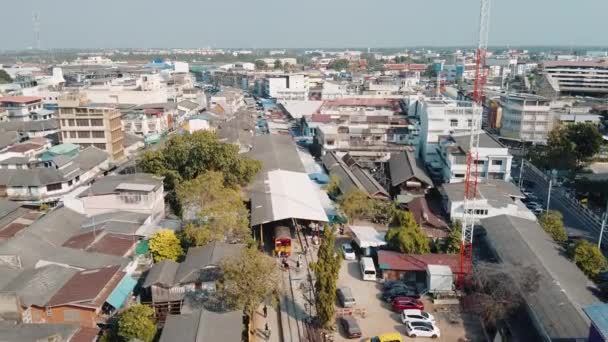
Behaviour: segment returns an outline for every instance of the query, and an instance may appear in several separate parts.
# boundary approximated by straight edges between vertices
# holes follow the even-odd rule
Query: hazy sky
[[[2,19],[0,23],[0,50],[26,48],[35,44],[33,13],[39,12],[41,48],[159,47],[240,47],[253,48],[276,47],[394,47],[424,45],[475,45],[480,0],[164,0],[2,0]],[[492,0],[492,9],[489,45],[608,45],[608,0]]]

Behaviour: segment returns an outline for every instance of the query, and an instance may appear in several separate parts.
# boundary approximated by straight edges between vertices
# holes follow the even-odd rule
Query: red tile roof
[[[7,149],[7,152],[15,152],[19,153],[28,152],[26,151],[41,149],[42,145],[34,143],[20,143],[22,144],[17,144]]]
[[[324,123],[330,123],[332,120],[330,115],[318,114],[312,114],[311,117],[311,122]]]
[[[0,239],[7,239],[12,237],[17,233],[27,226],[27,225],[19,223],[11,223],[6,226],[2,229],[0,231]]]
[[[0,97],[0,103],[29,103],[34,102],[41,101],[41,97],[31,96],[8,96],[4,97]]]
[[[130,236],[123,235],[119,234],[105,234],[102,238],[97,241],[86,250],[90,251],[105,254],[119,256],[126,256],[134,247],[139,241]]]
[[[446,265],[451,267],[453,273],[459,272],[459,255],[455,254],[425,254],[423,255],[407,254],[392,251],[380,250],[378,252],[378,263],[380,268],[384,270],[413,271],[425,271],[428,264],[429,265]]]
[[[95,308],[100,307],[120,280],[123,272],[119,272],[120,267],[119,265],[81,271],[74,275],[48,302],[45,306],[50,307],[72,304]]]
[[[98,230],[88,232],[73,236],[71,238],[64,242],[62,246],[77,249],[85,249],[90,246],[98,235],[103,234],[103,229],[96,229]]]
[[[34,221],[39,218],[42,214],[42,213],[34,211],[31,211],[22,216],[23,219],[31,220]]]
[[[443,220],[430,210],[426,198],[422,197],[418,197],[413,200],[407,204],[408,209],[412,212],[417,223],[422,226],[426,225],[432,228],[446,229],[447,231],[448,226],[444,220]]]

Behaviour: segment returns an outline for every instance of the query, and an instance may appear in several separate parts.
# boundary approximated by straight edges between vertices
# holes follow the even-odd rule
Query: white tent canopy
[[[263,186],[257,189],[251,194],[252,216],[251,224],[256,225],[288,219],[301,219],[322,222],[327,222],[328,219],[320,200],[319,196],[307,174],[303,173],[283,170],[274,170],[268,172],[265,177]]]
[[[375,228],[368,226],[350,226],[350,228],[355,237],[354,239],[358,246],[362,248],[379,247],[387,244],[385,240],[385,233],[378,232]]]

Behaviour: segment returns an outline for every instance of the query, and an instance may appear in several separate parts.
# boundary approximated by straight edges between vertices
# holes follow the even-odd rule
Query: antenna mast
[[[475,222],[475,199],[477,196],[478,172],[478,166],[477,162],[478,158],[479,138],[481,127],[481,120],[483,108],[483,94],[486,81],[485,64],[488,42],[488,37],[490,13],[490,0],[481,0],[479,31],[479,38],[476,53],[476,64],[473,97],[473,113],[470,130],[470,137],[467,161],[467,168],[465,179],[464,212],[462,226],[462,232],[459,265],[459,273],[457,279],[457,286],[460,288],[464,287],[465,279],[471,272],[472,266],[473,242],[473,237]],[[476,112],[481,109],[479,114]]]
[[[34,11],[33,16],[33,26],[35,37],[35,47],[37,50],[41,50],[40,37],[40,28],[39,13]]]

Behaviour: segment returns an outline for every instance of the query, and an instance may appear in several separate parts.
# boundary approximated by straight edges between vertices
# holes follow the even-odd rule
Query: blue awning
[[[137,283],[137,281],[128,275],[127,274],[118,284],[107,299],[106,302],[111,305],[117,310],[121,308],[124,304],[127,298],[133,290]]]

